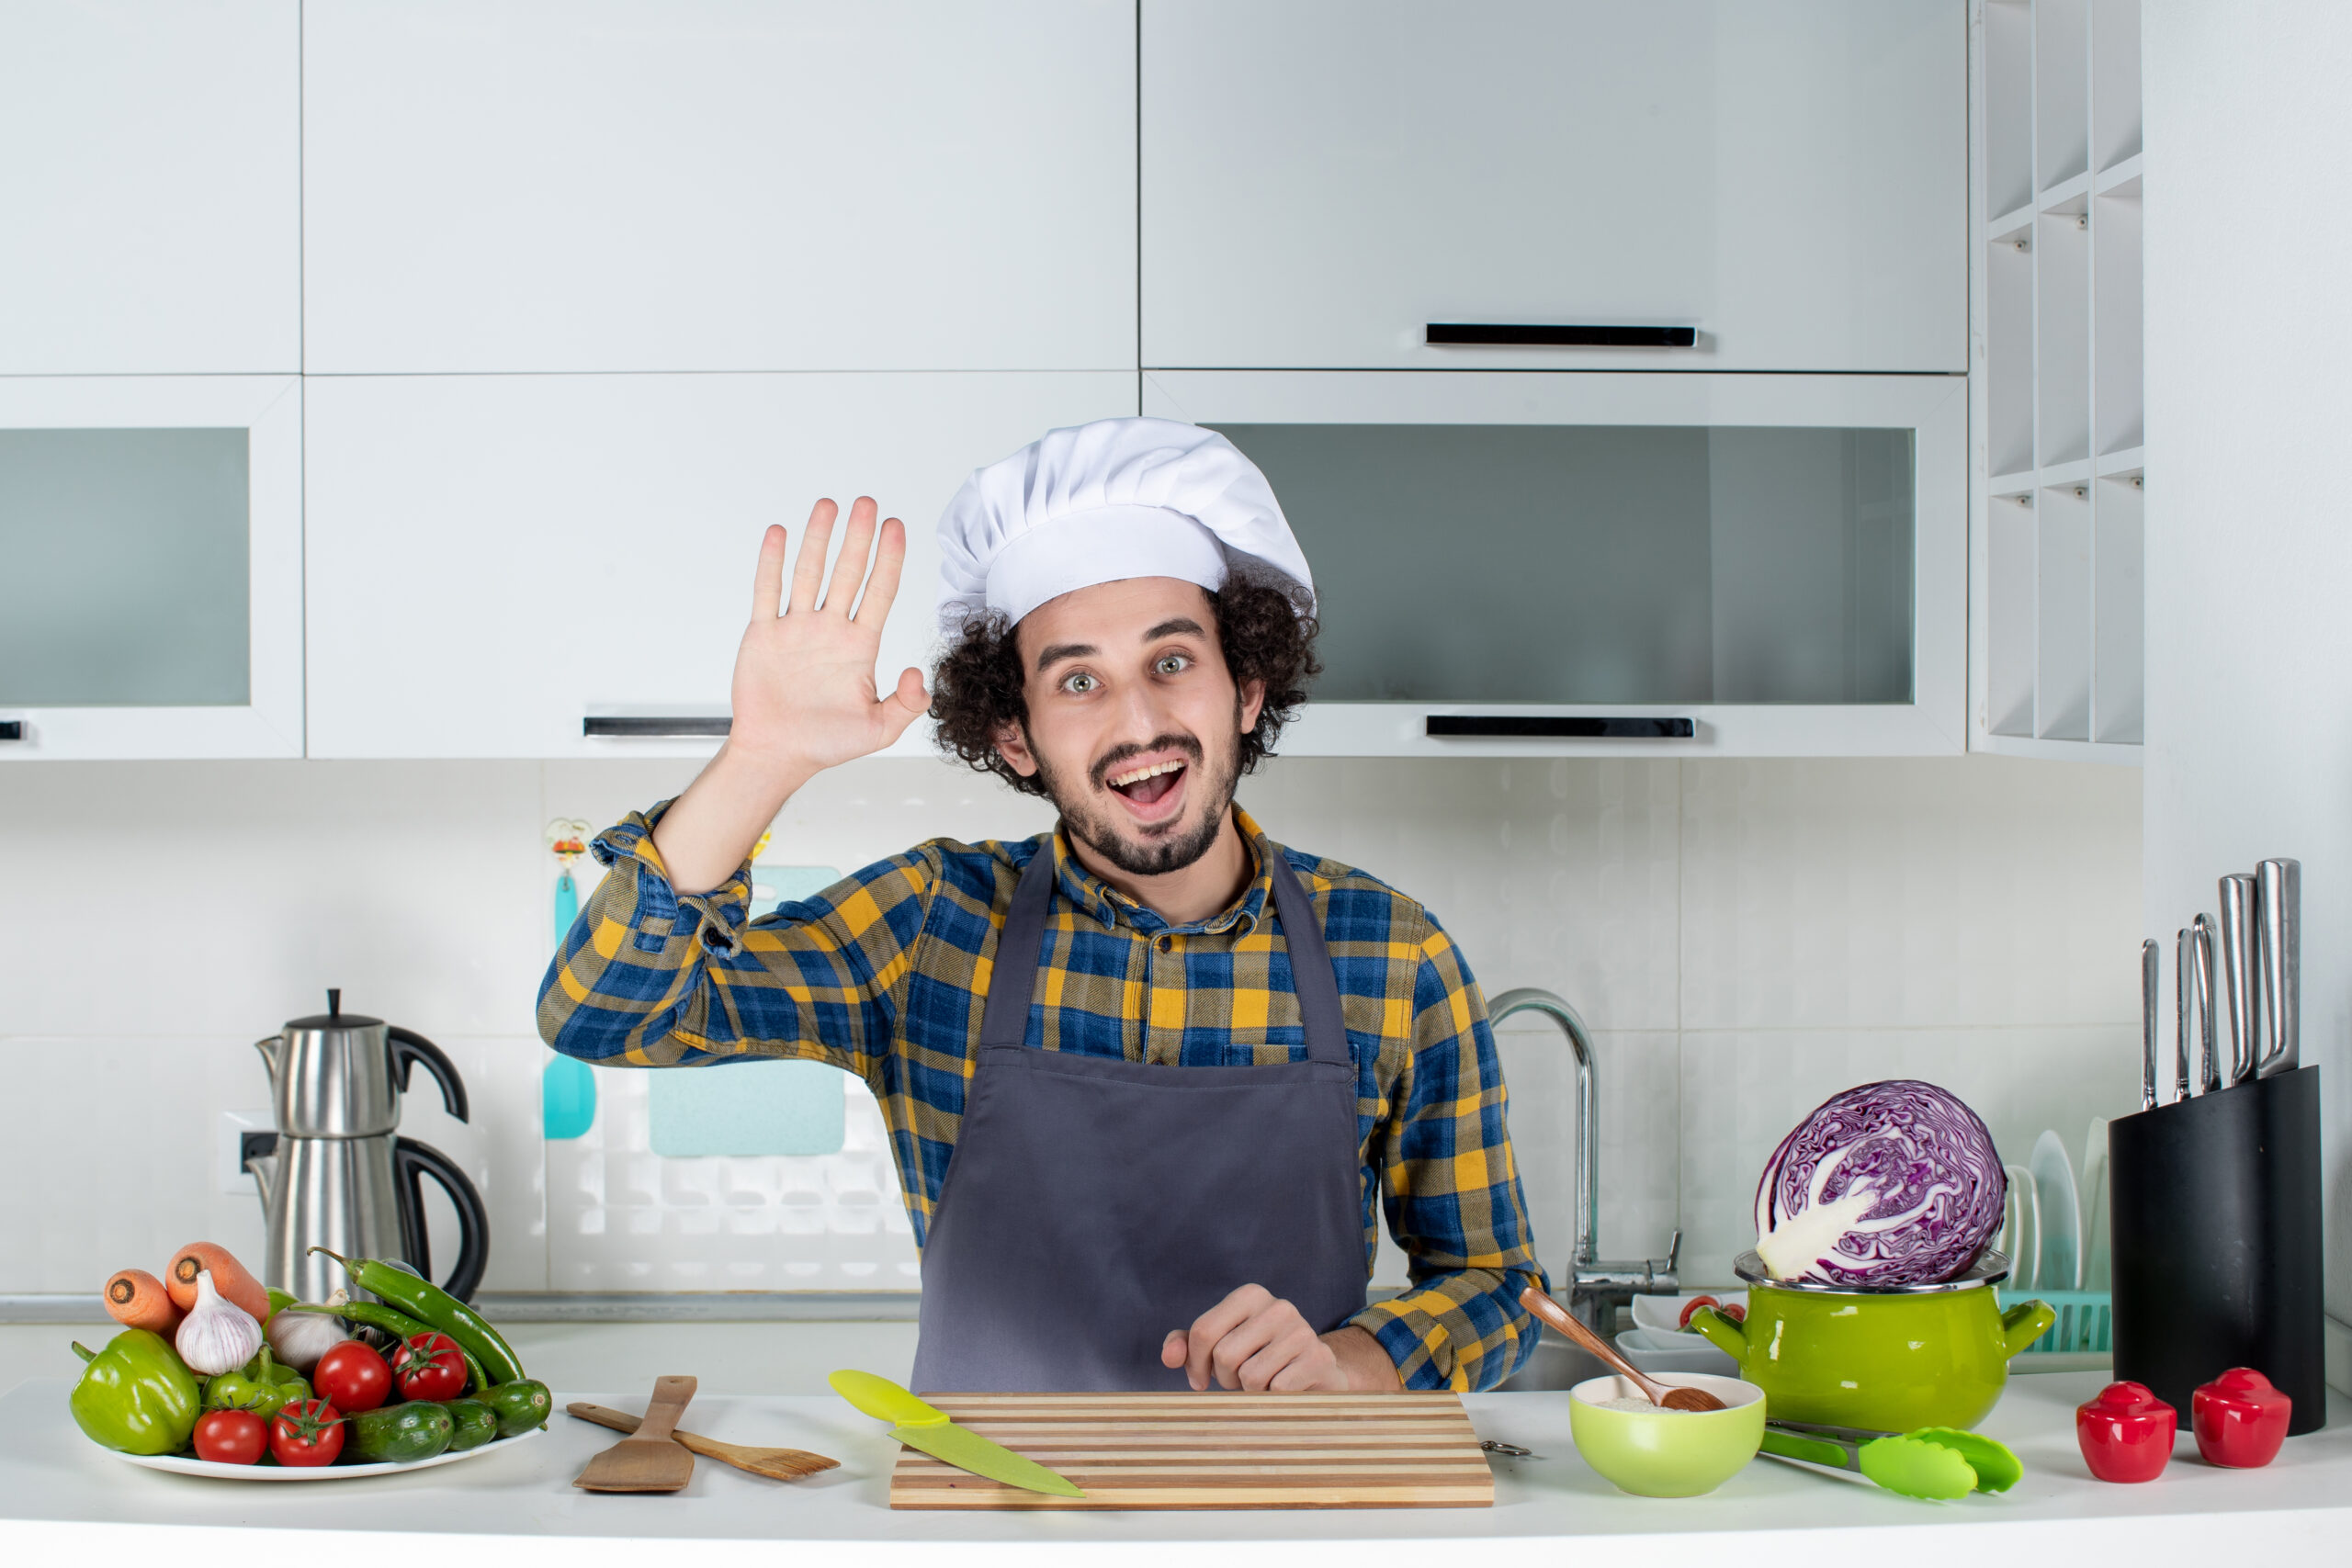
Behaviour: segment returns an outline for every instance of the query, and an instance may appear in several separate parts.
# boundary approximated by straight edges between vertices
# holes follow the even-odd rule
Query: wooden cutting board
[[[959,1424],[1064,1475],[1089,1494],[1080,1500],[1003,1486],[904,1448],[892,1472],[888,1500],[893,1508],[1154,1509],[1492,1506],[1492,1473],[1458,1396],[1451,1393],[1396,1394],[931,1393],[924,1397]]]

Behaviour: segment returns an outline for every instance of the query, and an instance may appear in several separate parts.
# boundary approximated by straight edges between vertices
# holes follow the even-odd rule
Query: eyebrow
[[[1035,667],[1040,671],[1061,660],[1099,655],[1100,650],[1095,645],[1069,643],[1049,645],[1040,650]],[[1189,617],[1179,616],[1165,620],[1148,628],[1140,640],[1148,643],[1170,636],[1185,634],[1205,636],[1204,628],[1196,621]]]

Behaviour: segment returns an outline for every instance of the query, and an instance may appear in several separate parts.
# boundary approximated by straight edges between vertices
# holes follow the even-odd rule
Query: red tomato
[[[457,1397],[464,1389],[468,1376],[461,1349],[451,1337],[436,1331],[411,1336],[397,1350],[392,1366],[403,1397],[413,1401],[444,1401]]]
[[[356,1414],[382,1406],[390,1397],[392,1375],[382,1356],[372,1348],[353,1339],[334,1345],[318,1361],[311,1381],[317,1394],[344,1414]]]
[[[1717,1309],[1724,1317],[1736,1322],[1745,1322],[1746,1311],[1744,1306],[1736,1303],[1719,1304]]]
[[[1702,1294],[1694,1298],[1684,1305],[1680,1314],[1678,1325],[1679,1329],[1688,1330],[1692,1315],[1701,1308],[1720,1305],[1717,1299],[1708,1294]]]
[[[344,1448],[346,1423],[334,1405],[324,1400],[312,1399],[287,1406],[270,1423],[269,1450],[280,1465],[289,1467],[315,1467],[332,1464]]]
[[[229,1409],[209,1412],[199,1418],[194,1429],[194,1447],[198,1458],[206,1461],[243,1465],[256,1464],[268,1446],[268,1426],[260,1416],[249,1410]]]

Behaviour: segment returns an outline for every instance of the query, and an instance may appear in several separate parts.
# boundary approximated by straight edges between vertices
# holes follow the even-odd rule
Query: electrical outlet
[[[268,1107],[247,1110],[223,1110],[220,1114],[216,1134],[216,1163],[218,1185],[222,1192],[258,1197],[255,1178],[242,1168],[244,1135],[251,1133],[275,1134],[274,1111]]]

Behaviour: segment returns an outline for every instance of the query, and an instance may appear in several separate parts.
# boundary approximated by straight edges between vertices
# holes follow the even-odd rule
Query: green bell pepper
[[[216,1375],[207,1382],[203,1394],[204,1410],[241,1409],[251,1411],[267,1421],[286,1406],[312,1397],[310,1383],[300,1374],[275,1360],[266,1343],[253,1360],[241,1369]]]
[[[77,1425],[93,1441],[119,1451],[146,1455],[172,1453],[187,1448],[201,1408],[201,1392],[198,1381],[163,1337],[146,1329],[128,1328],[115,1336],[102,1351],[93,1353],[77,1342],[72,1348],[88,1363],[70,1396],[70,1409]]]

